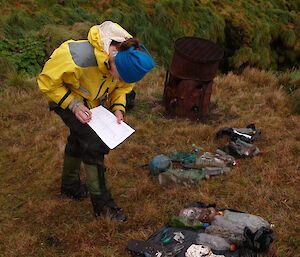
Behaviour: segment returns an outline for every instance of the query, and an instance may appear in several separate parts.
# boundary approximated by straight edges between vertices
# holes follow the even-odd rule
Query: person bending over
[[[115,115],[119,124],[123,119],[126,103],[126,95],[132,91],[134,83],[142,79],[156,64],[145,47],[118,24],[111,21],[105,21],[100,25],[96,25],[90,28],[88,35],[88,40],[69,40],[60,45],[53,53],[47,61],[37,79],[39,88],[48,98],[50,109],[59,115],[70,131],[65,148],[63,168],[61,183],[61,194],[73,199],[81,200],[90,196],[94,212],[96,218],[103,215],[108,216],[112,219],[123,221],[127,218],[121,209],[116,206],[105,180],[105,173],[104,156],[110,152],[108,148],[87,123],[93,118],[90,109],[100,105],[104,100],[106,105]],[[83,161],[87,179],[87,185],[80,182],[80,167]]]

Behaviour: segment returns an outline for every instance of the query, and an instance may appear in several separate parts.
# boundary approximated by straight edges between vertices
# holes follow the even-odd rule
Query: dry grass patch
[[[0,98],[1,126],[0,178],[1,186],[0,192],[1,214],[0,249],[3,256],[76,256],[130,257],[124,246],[129,239],[145,239],[167,222],[169,216],[176,214],[182,207],[194,201],[202,201],[206,203],[216,203],[219,208],[228,207],[259,215],[273,223],[276,240],[271,248],[268,256],[293,257],[298,253],[300,243],[296,223],[299,218],[299,189],[300,117],[291,114],[290,97],[280,90],[281,86],[272,73],[248,68],[239,76],[231,73],[217,77],[214,83],[210,115],[205,122],[192,122],[187,120],[165,119],[163,107],[158,104],[162,97],[164,85],[164,72],[158,71],[148,75],[146,80],[136,86],[137,97],[135,107],[126,114],[127,122],[136,129],[136,133],[109,154],[106,158],[107,171],[106,175],[116,201],[128,214],[129,220],[124,223],[118,223],[105,219],[94,220],[89,200],[78,202],[59,198],[60,176],[64,146],[68,132],[59,117],[48,111],[45,98],[35,89],[25,91],[19,88],[8,88]],[[262,129],[262,135],[255,144],[266,154],[255,158],[241,160],[241,166],[233,169],[228,175],[211,178],[192,188],[159,186],[157,178],[149,177],[148,168],[142,168],[154,155],[172,153],[177,150],[191,150],[191,143],[202,147],[207,151],[213,152],[216,147],[228,143],[226,136],[218,142],[215,138],[215,133],[222,127],[244,127],[250,123],[255,123],[258,129]]]

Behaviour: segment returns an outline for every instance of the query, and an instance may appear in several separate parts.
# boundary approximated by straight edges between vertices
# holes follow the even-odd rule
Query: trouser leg
[[[68,197],[73,199],[80,200],[89,196],[88,191],[87,185],[81,183],[80,175],[81,155],[82,150],[81,149],[80,144],[75,133],[71,129],[69,135],[65,149],[64,158],[63,168],[61,182],[61,194]]]
[[[70,155],[67,153],[64,154],[64,159],[62,175],[62,188],[68,188],[72,186],[72,184],[77,183],[77,182],[80,183],[80,171],[81,159]]]
[[[106,186],[105,173],[105,169],[104,164],[87,164],[85,163],[84,165],[86,172],[88,187],[91,195],[92,201],[93,203],[93,199],[99,199],[99,204],[96,205],[102,204],[100,205],[105,206],[116,207],[111,195],[110,191],[107,185]],[[100,207],[102,206],[98,206],[96,207]]]
[[[71,153],[74,157],[79,152],[86,171],[88,186],[91,192],[91,199],[96,217],[103,215],[107,215],[114,219],[124,221],[126,218],[119,208],[116,207],[111,195],[110,191],[106,185],[105,176],[104,155],[108,153],[109,149],[92,129],[88,124],[81,124],[70,110],[64,110],[56,107],[55,112],[61,117],[65,124],[69,127],[71,132],[66,149],[66,152]],[[75,142],[77,144],[72,145]],[[73,139],[76,139],[74,142]],[[72,150],[76,149],[76,151]]]
[[[86,170],[87,176],[88,185],[90,193],[92,206],[93,206],[94,214],[96,218],[103,215],[108,216],[113,219],[121,221],[125,221],[126,217],[123,213],[121,209],[116,207],[110,191],[106,184],[105,175],[105,169],[104,164],[88,164],[84,164]]]
[[[68,197],[72,199],[81,200],[88,197],[89,195],[88,189],[86,184],[82,184],[80,178],[80,169],[81,159],[77,157],[74,157],[65,152],[64,159],[62,176],[61,183],[61,194]]]

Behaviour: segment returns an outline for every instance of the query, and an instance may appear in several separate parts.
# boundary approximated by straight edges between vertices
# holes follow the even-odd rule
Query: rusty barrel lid
[[[182,37],[175,40],[174,45],[174,49],[175,49],[171,65],[169,71],[175,76],[179,78],[188,79],[195,79],[199,80],[208,81],[213,79],[216,73],[218,68],[219,62],[223,57],[224,53],[223,49],[213,42],[209,40],[201,38],[195,37]]]

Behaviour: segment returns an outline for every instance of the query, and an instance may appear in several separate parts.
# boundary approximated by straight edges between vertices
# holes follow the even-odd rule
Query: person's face
[[[120,83],[123,83],[124,82],[121,77],[119,73],[115,64],[114,57],[111,58],[110,56],[109,61],[109,66],[110,66],[108,70],[109,70],[109,72],[111,75],[112,76],[116,79],[118,79]]]
[[[110,45],[109,50],[109,64],[108,68],[109,72],[114,78],[119,80],[122,84],[124,82],[121,77],[119,73],[115,64],[115,58],[117,51],[116,46],[112,45]]]

